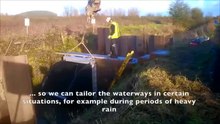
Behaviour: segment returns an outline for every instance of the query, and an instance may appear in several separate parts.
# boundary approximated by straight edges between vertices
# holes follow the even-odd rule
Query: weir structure
[[[112,58],[106,55],[95,54],[81,53],[75,52],[71,52],[69,53],[58,53],[63,55],[63,61],[59,62],[52,66],[47,76],[43,81],[43,89],[46,91],[62,92],[87,91],[93,92],[102,91],[106,91],[111,87],[111,83],[116,75],[118,70],[124,61],[126,57],[122,57]],[[138,62],[137,58],[131,58],[128,65],[127,66],[126,70],[129,70],[130,66]],[[60,96],[59,98],[60,98],[64,99],[65,98]]]
[[[148,60],[156,55],[166,55],[169,53],[165,49],[172,44],[172,36],[165,36],[143,35],[138,36],[134,35],[122,35],[117,41],[117,46],[119,56],[115,58],[112,58],[107,55],[110,50],[110,42],[107,37],[109,32],[108,28],[98,28],[96,38],[97,36],[97,41],[92,41],[92,50],[97,54],[91,54],[83,42],[84,48],[85,46],[88,53],[71,52],[65,53],[58,53],[63,55],[63,61],[58,63],[52,67],[47,77],[43,82],[43,89],[47,91],[73,91],[71,92],[78,91],[85,91],[85,90],[93,92],[102,91],[107,91],[111,86],[113,80],[117,77],[117,73],[122,64],[126,58],[127,53],[134,51],[134,56],[130,60],[127,66],[125,71],[129,71],[131,68],[131,66],[140,62]]]
[[[64,61],[80,64],[85,65],[90,65],[92,72],[91,70],[92,84],[92,91],[95,92],[102,90],[106,91],[110,86],[112,84],[110,84],[116,74],[117,70],[118,70],[122,63],[125,59],[125,57],[122,57],[112,58],[106,55],[94,54],[90,55],[92,54],[82,53],[73,52],[69,53],[60,53],[64,55],[63,58]],[[131,58],[131,59],[129,62],[129,64],[135,64],[139,61],[135,58]],[[104,74],[105,73],[107,74]]]
[[[130,60],[126,68],[127,73],[131,69],[132,65],[144,61],[149,60],[152,56],[159,55],[167,55],[169,52],[162,50],[167,48],[167,46],[172,45],[172,36],[163,36],[143,35],[137,36],[129,35],[125,35],[118,39],[117,43],[119,54],[118,58],[112,58],[107,55],[110,49],[110,42],[107,38],[108,30],[107,28],[98,28],[97,41],[93,41],[93,51],[97,54],[83,53],[72,52],[66,53],[59,53],[63,55],[63,61],[58,62],[53,65],[49,71],[48,75],[46,75],[42,82],[42,91],[49,92],[49,91],[56,92],[77,92],[86,91],[90,92],[105,91],[109,90],[112,82],[117,75],[119,69],[126,58],[125,55],[131,51],[134,51],[134,57],[130,59]],[[30,68],[27,61],[27,56],[18,56],[12,57],[0,57],[0,80],[2,80],[5,87],[5,96],[8,103],[1,104],[6,107],[1,107],[0,112],[5,111],[8,112],[3,115],[0,114],[0,122],[5,122],[1,119],[7,118],[6,122],[10,121],[16,123],[20,123],[24,122],[33,123],[36,121],[36,117],[33,105],[24,105],[22,102],[23,99],[32,99],[32,90],[30,74]],[[26,111],[25,117],[23,114],[17,114],[19,113],[24,113],[21,111]],[[66,97],[59,96],[57,98],[66,99]],[[71,97],[68,99],[76,99],[76,97]],[[94,97],[90,98],[91,99],[95,99]]]

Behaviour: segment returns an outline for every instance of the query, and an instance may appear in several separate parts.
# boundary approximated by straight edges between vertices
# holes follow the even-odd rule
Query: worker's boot
[[[112,57],[112,52],[110,51],[108,55],[110,57]]]

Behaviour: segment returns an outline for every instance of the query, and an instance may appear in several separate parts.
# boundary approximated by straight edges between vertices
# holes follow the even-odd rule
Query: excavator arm
[[[88,0],[88,3],[85,9],[87,17],[87,22],[90,23],[91,23],[91,20],[94,19],[94,15],[101,10],[100,8],[101,0]]]

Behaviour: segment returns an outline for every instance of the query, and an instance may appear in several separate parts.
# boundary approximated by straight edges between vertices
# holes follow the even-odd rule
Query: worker
[[[111,43],[110,49],[110,53],[108,55],[112,57],[117,57],[118,55],[117,47],[116,42],[117,40],[120,36],[120,32],[118,23],[114,21],[109,17],[107,17],[106,20],[107,24],[108,22],[110,26],[109,27],[109,34],[108,39],[110,39],[110,45]]]

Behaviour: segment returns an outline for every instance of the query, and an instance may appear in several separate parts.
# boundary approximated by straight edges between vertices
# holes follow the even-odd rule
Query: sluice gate
[[[129,61],[127,71],[131,65],[140,62],[148,60],[158,55],[167,55],[166,49],[164,54],[163,50],[165,49],[173,43],[171,36],[161,36],[147,35],[145,34],[137,36],[135,35],[124,35],[119,38],[116,43],[117,44],[118,58],[112,58],[107,55],[110,49],[110,43],[111,41],[107,38],[108,34],[108,28],[98,28],[97,31],[96,40],[91,42],[93,46],[89,46],[91,51],[97,54],[80,53],[76,52],[62,53],[58,53],[63,55],[63,61],[56,63],[51,69],[49,73],[43,82],[43,88],[47,91],[72,91],[70,92],[79,91],[94,91],[92,92],[101,91],[106,91],[111,87],[111,83],[116,76],[116,74],[125,59],[126,54],[130,52],[130,51],[134,51],[134,58]]]
[[[140,36],[123,36],[119,38],[117,43],[118,47],[119,56],[116,58],[112,58],[107,56],[110,47],[109,40],[105,38],[106,34],[106,29],[99,29],[98,32],[98,40],[93,42],[93,50],[96,54],[79,53],[75,52],[65,53],[61,53],[63,56],[63,60],[54,64],[50,69],[48,74],[45,77],[42,82],[42,91],[49,92],[49,91],[56,92],[66,92],[87,91],[92,92],[103,91],[107,91],[111,87],[111,83],[116,76],[116,74],[123,62],[126,58],[126,54],[131,51],[134,51],[134,58],[132,58],[126,68],[128,72],[130,68],[133,64],[148,60],[153,57],[158,55],[163,56],[169,54],[166,50],[164,51],[160,49],[165,49],[168,45],[172,45],[172,38],[168,37],[160,36],[150,36],[146,35]],[[3,82],[6,87],[5,91],[6,93],[7,104],[5,103],[1,105],[8,106],[9,110],[6,116],[10,114],[10,118],[6,117],[11,120],[16,122],[33,121],[36,119],[32,105],[23,108],[21,104],[21,99],[31,97],[32,91],[31,83],[29,66],[27,60],[27,56],[21,58],[16,56],[0,58],[0,79],[4,78]],[[20,118],[20,116],[15,113],[15,110],[22,111],[24,110],[29,112],[26,118]],[[72,97],[69,99],[77,99]],[[21,90],[25,87],[26,90]],[[1,115],[0,118],[3,116],[5,117],[5,115]]]
[[[62,92],[87,91],[93,92],[102,91],[107,91],[111,85],[112,80],[116,77],[116,73],[122,64],[126,57],[122,57],[112,58],[106,55],[92,54],[72,52],[70,53],[59,53],[64,55],[63,57],[63,61],[58,62],[52,66],[46,78],[44,79],[43,84],[43,89],[46,91]],[[127,70],[131,67],[132,64],[136,64],[138,62],[137,58],[132,58],[129,62]]]

